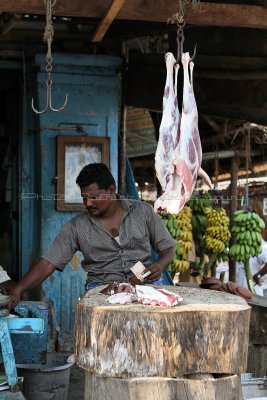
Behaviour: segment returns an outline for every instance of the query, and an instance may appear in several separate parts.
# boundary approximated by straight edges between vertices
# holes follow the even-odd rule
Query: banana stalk
[[[244,264],[246,277],[248,289],[254,294],[255,294],[255,289],[253,284],[251,271],[249,263],[249,258],[247,258],[244,260]]]

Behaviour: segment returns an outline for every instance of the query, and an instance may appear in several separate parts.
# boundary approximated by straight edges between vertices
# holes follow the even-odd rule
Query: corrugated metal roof
[[[135,108],[129,108],[127,114],[127,153],[128,157],[136,157],[143,156],[155,153],[157,144],[155,133],[155,129],[150,115],[148,110]]]

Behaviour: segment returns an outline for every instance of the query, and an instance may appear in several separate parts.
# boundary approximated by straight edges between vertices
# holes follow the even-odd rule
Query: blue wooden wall
[[[71,135],[104,136],[110,138],[110,168],[116,180],[118,176],[118,112],[121,85],[119,74],[121,59],[107,56],[75,55],[53,54],[53,71],[52,78],[53,82],[52,95],[53,106],[58,109],[64,102],[66,93],[68,93],[68,104],[63,112],[56,113],[51,111],[38,116],[31,115],[37,132],[34,139],[29,140],[28,136],[23,136],[22,151],[22,170],[23,192],[36,192],[39,197],[25,203],[22,219],[28,218],[29,223],[36,224],[36,228],[29,227],[29,231],[34,232],[38,235],[40,247],[40,254],[44,253],[64,223],[74,216],[76,212],[62,212],[56,211],[53,195],[57,192],[54,180],[57,174],[56,163],[56,136],[61,135]],[[51,302],[55,311],[55,323],[58,334],[58,343],[60,350],[72,350],[72,335],[76,301],[83,291],[85,275],[80,266],[81,254],[77,254],[65,269],[63,273],[56,272],[42,284],[43,298]],[[43,110],[46,100],[46,75],[44,54],[35,57],[35,64],[38,70],[36,82],[36,90],[31,90],[34,95],[35,107]],[[34,233],[22,239],[22,257],[24,269],[28,269],[31,258],[31,243]],[[33,202],[38,212],[31,209]],[[32,177],[28,174],[32,170]]]

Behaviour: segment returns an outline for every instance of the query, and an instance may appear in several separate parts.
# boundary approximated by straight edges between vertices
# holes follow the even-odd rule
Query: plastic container
[[[251,373],[247,373],[245,374],[241,374],[242,391],[244,400],[267,400],[267,377],[257,378],[252,378],[252,374]]]
[[[47,360],[46,364],[17,364],[18,376],[24,377],[23,388],[23,393],[27,400],[67,400],[68,396],[70,373],[70,368],[73,364],[73,362],[68,362],[68,356],[66,355],[52,353],[47,355]]]

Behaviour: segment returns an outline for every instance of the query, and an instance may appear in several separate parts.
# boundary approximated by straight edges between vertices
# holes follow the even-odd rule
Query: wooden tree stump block
[[[165,287],[179,294],[185,301],[174,307],[168,308],[156,306],[151,306],[135,303],[127,305],[114,305],[106,302],[107,296],[100,293],[101,287],[91,290],[77,303],[76,312],[75,337],[75,353],[76,363],[91,373],[107,377],[123,378],[154,377],[177,378],[191,373],[239,374],[246,371],[249,332],[250,306],[240,297],[225,293],[197,288],[173,287]]]
[[[263,377],[267,375],[267,297],[253,296],[252,300],[248,303],[252,307],[251,314],[249,337],[248,363],[247,368],[247,372],[251,372],[253,375],[253,377]]]
[[[207,379],[183,379],[165,378],[161,377],[157,378],[132,378],[128,379],[108,378],[86,372],[85,389],[85,400],[136,400],[140,399],[151,400],[242,400],[242,394],[240,378],[236,375]]]

